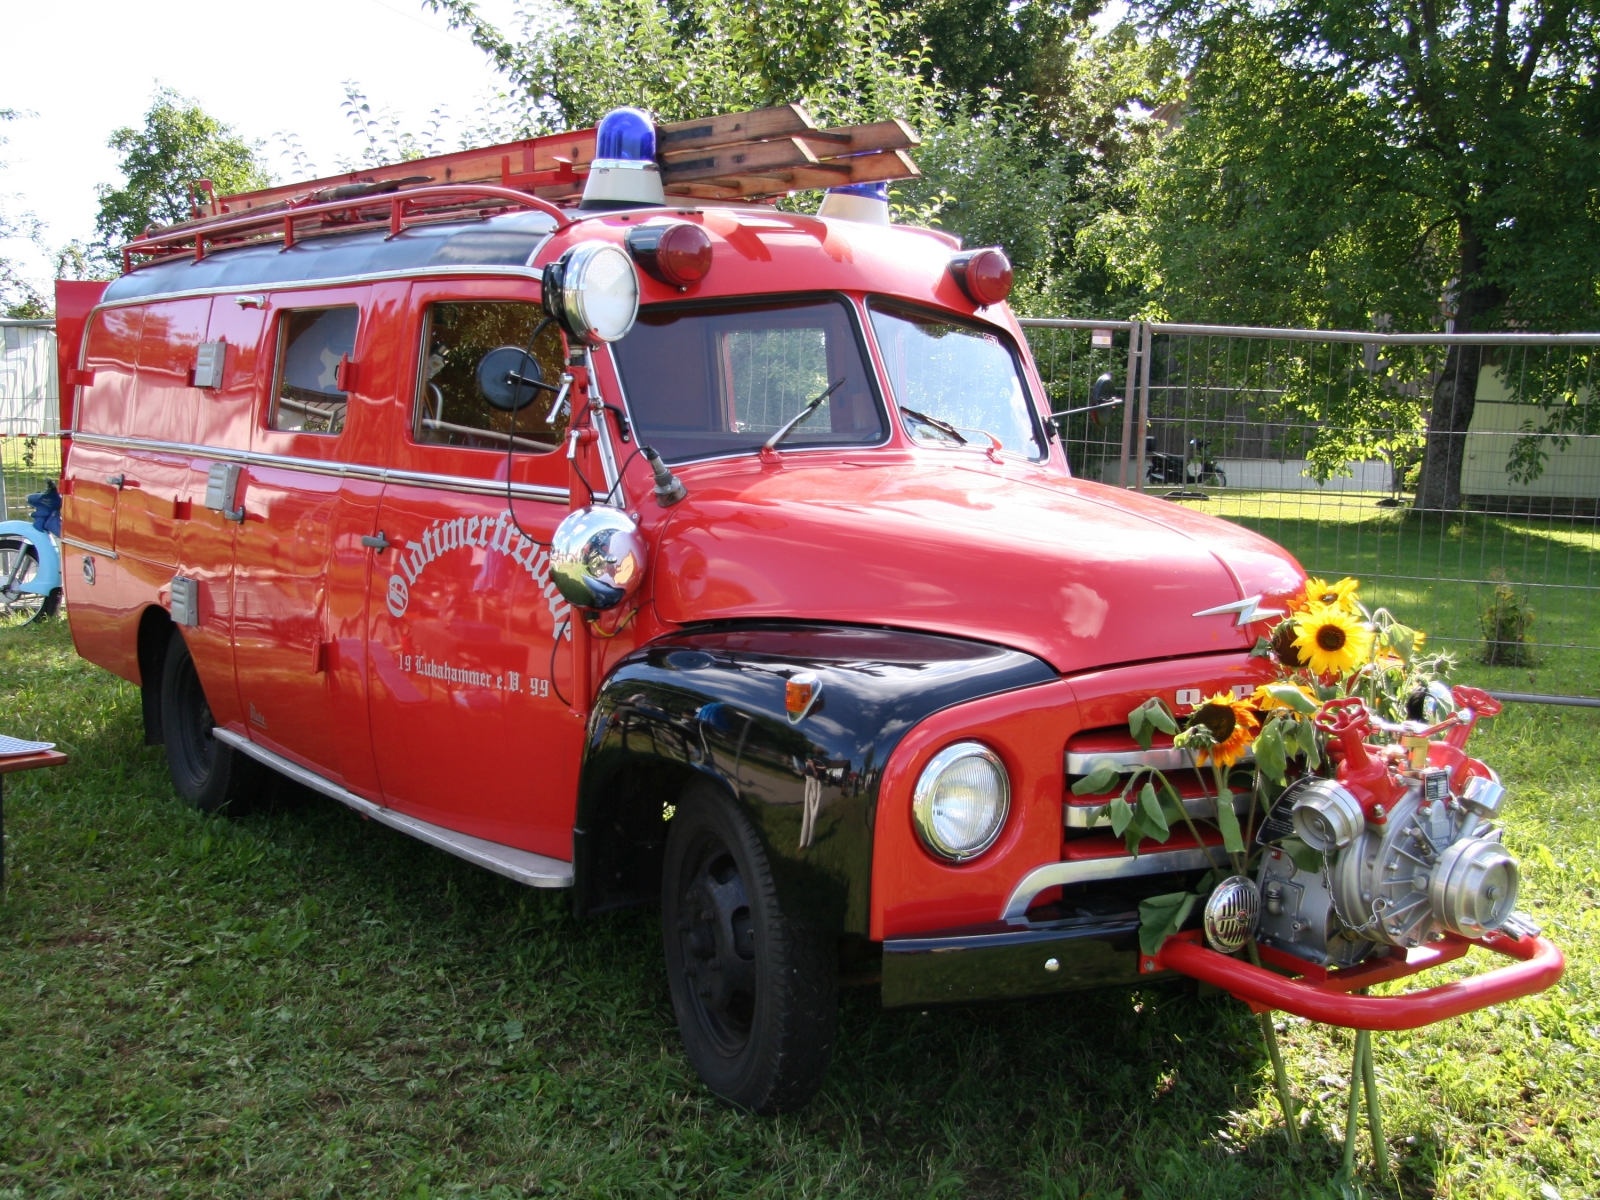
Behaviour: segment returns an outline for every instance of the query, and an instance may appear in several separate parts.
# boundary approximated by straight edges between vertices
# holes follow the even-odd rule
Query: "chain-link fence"
[[[1249,526],[1285,546],[1316,576],[1360,576],[1368,604],[1386,606],[1459,658],[1458,674],[1504,691],[1594,698],[1600,691],[1600,410],[1593,388],[1600,335],[1404,335],[1069,320],[1024,320],[1060,426],[1072,469],[1081,476],[1144,490]]]
[[[59,410],[55,339],[52,321],[0,319],[0,519],[15,519],[28,517],[27,495],[43,490],[46,480],[57,478],[60,466]]]

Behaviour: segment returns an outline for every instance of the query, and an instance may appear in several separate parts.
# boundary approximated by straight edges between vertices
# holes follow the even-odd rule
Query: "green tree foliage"
[[[562,0],[508,35],[484,19],[470,0],[427,0],[473,37],[525,104],[516,120],[499,131],[509,137],[591,124],[614,105],[637,104],[667,121],[801,100],[821,122],[846,123],[901,117],[918,130],[924,142],[916,157],[925,177],[892,186],[903,219],[933,221],[973,244],[1003,244],[1018,269],[1017,305],[1042,312],[1125,304],[1099,261],[1081,261],[1075,235],[1081,226],[1131,196],[1121,183],[1150,138],[1150,121],[1129,111],[1130,100],[1158,101],[1171,88],[1170,55],[1139,41],[1129,26],[1097,39],[1084,16],[1042,5],[1010,13],[1002,3],[981,10],[999,50],[962,59],[961,11],[882,5],[875,0],[778,0],[757,6],[724,0]],[[795,201],[814,206],[815,195]]]
[[[1099,255],[1113,275],[1148,292],[1151,312],[1183,319],[1354,327],[1436,328],[1448,314],[1459,333],[1519,326],[1553,330],[1594,327],[1600,315],[1600,98],[1594,86],[1600,59],[1600,5],[1581,0],[1277,0],[1258,6],[1235,0],[1158,0],[1145,9],[1150,29],[1179,45],[1191,76],[1181,122],[1136,173],[1137,204],[1101,218],[1084,236],[1085,253]],[[1458,348],[1430,371],[1428,454],[1417,503],[1428,508],[1457,507],[1465,432],[1472,416],[1482,352]]]
[[[232,128],[205,113],[199,104],[165,88],[157,90],[141,127],[122,127],[113,133],[108,144],[120,154],[119,167],[126,181],[119,188],[105,183],[99,186],[100,207],[95,226],[107,250],[138,237],[148,226],[186,220],[191,216],[190,184],[208,178],[219,196],[267,187],[272,179],[257,157],[261,144],[245,142]]]

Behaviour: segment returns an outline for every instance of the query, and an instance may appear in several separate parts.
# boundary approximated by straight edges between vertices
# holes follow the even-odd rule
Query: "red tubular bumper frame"
[[[1323,980],[1292,979],[1199,945],[1196,933],[1169,937],[1154,960],[1145,960],[1145,969],[1176,971],[1221,988],[1259,1010],[1278,1009],[1325,1024],[1371,1031],[1396,1031],[1413,1029],[1547,989],[1561,977],[1565,964],[1563,952],[1544,936],[1515,939],[1496,933],[1482,939],[1447,938],[1445,942],[1402,959],[1395,956],[1328,973]],[[1405,977],[1465,953],[1474,944],[1518,961],[1482,974],[1397,996],[1365,996],[1344,993],[1378,982]]]

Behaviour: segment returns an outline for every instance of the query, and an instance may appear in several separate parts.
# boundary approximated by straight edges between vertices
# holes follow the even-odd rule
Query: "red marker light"
[[[708,274],[712,264],[712,245],[710,237],[701,226],[687,222],[675,221],[642,225],[630,230],[627,236],[628,249],[635,259],[649,274],[667,284],[681,289],[700,281]]]
[[[1005,301],[1011,290],[1013,282],[1012,266],[1004,252],[997,247],[988,247],[958,253],[950,259],[950,270],[965,293],[976,304],[985,307]]]

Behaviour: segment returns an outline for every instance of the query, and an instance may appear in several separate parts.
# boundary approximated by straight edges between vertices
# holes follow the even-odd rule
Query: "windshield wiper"
[[[968,439],[961,434],[956,427],[944,421],[927,415],[904,405],[899,405],[900,411],[911,418],[955,439],[960,444],[968,444]]]
[[[845,376],[840,378],[806,404],[793,418],[772,434],[762,447],[763,452],[773,451],[791,431],[814,413],[845,381]]]

